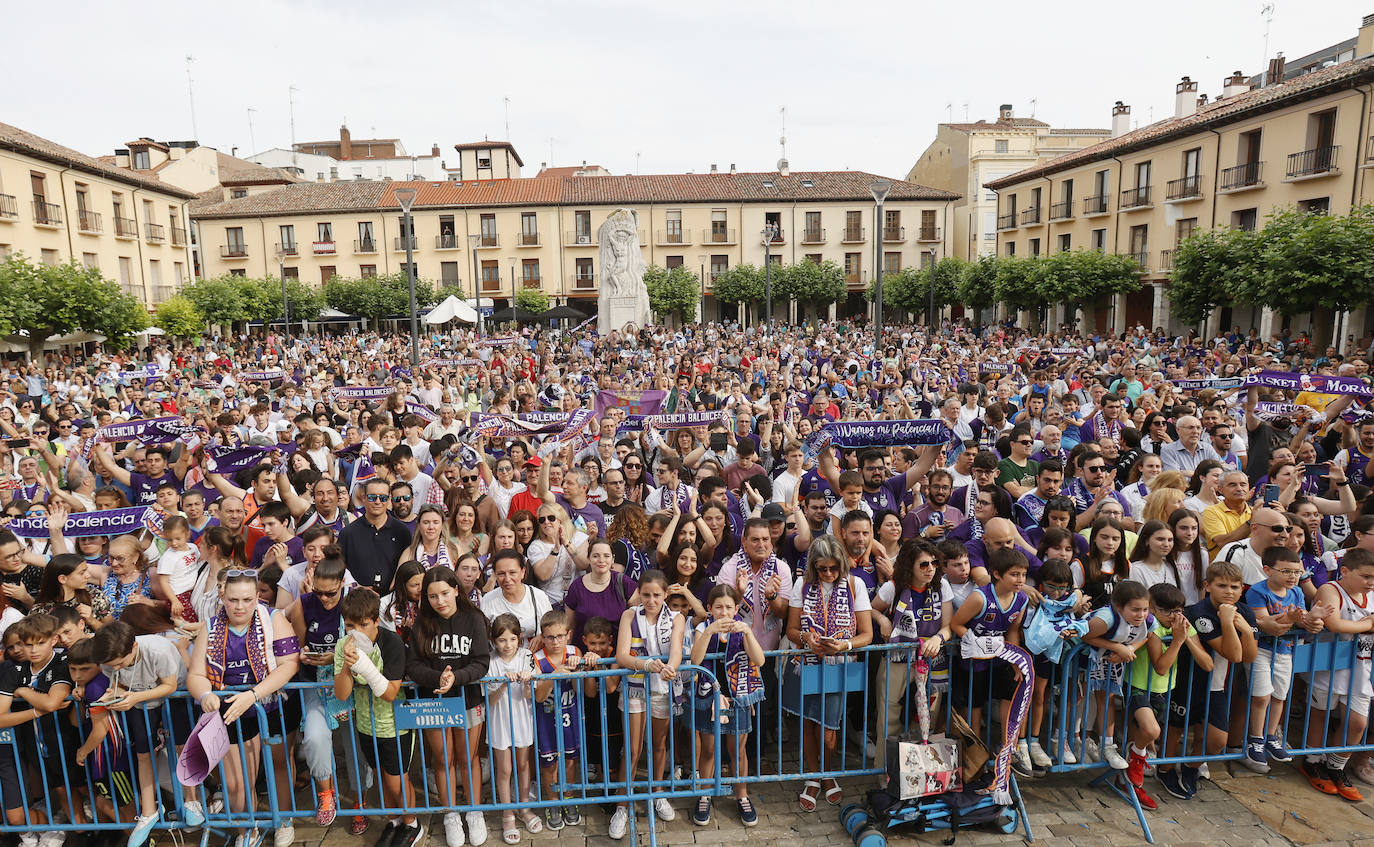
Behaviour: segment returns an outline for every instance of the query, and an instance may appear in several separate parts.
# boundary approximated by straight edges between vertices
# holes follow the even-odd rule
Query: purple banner
[[[572,416],[572,413],[552,412],[535,412],[516,415],[483,413],[474,416],[472,427],[478,434],[493,438],[516,437],[562,432]]]
[[[630,432],[641,431],[650,426],[660,429],[706,426],[718,421],[724,422],[728,421],[728,412],[724,410],[648,415],[630,415],[620,425],[617,430],[617,436]]]
[[[170,443],[183,436],[203,431],[193,425],[184,423],[177,415],[151,419],[140,419],[119,423],[112,423],[98,428],[92,440],[87,442],[83,452],[83,457],[89,459],[94,443],[115,443],[127,441],[137,441],[142,444],[149,445]]]
[[[345,386],[330,389],[329,394],[332,399],[364,400],[366,401],[383,399],[395,392],[394,388],[386,386]]]
[[[62,535],[68,539],[81,537],[102,536],[117,536],[136,532],[148,526],[149,513],[156,511],[148,506],[131,507],[90,512],[78,512],[70,514],[63,526]],[[7,526],[18,537],[30,539],[45,539],[50,537],[46,517],[13,519]]]
[[[212,445],[205,448],[206,461],[205,466],[206,472],[211,472],[226,476],[231,475],[243,469],[267,462],[272,454],[279,449],[275,447],[257,446],[248,446],[232,447]]]
[[[238,374],[239,381],[268,382],[285,380],[288,376],[283,370],[277,369],[276,370],[254,371],[243,371]]]
[[[1374,397],[1374,389],[1358,378],[1319,374],[1306,374],[1290,372],[1264,371],[1245,378],[1246,385],[1272,387],[1293,391],[1305,391],[1318,393],[1367,397]]]
[[[1246,377],[1212,377],[1208,378],[1195,378],[1171,380],[1172,384],[1182,390],[1189,391],[1200,390],[1208,388],[1219,390],[1228,390],[1234,388],[1243,387],[1246,383]]]
[[[602,390],[595,395],[594,410],[598,420],[609,408],[623,408],[628,415],[652,415],[657,414],[666,400],[667,392],[658,388],[640,391],[618,390]]]
[[[1005,363],[997,363],[984,363],[980,364],[979,369],[980,374],[991,374],[1010,375],[1014,369],[1014,365]]]
[[[951,431],[943,421],[938,419],[919,419],[913,420],[879,421],[848,421],[827,423],[809,437],[804,446],[804,457],[808,462],[814,459],[828,443],[846,449],[869,447],[907,446],[945,444],[951,438]]]
[[[407,400],[406,405],[407,411],[419,417],[428,423],[438,420],[439,416],[426,405],[413,401]]]

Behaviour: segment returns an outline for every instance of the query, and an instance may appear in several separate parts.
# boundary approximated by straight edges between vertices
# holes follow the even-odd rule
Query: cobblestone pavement
[[[1259,776],[1237,767],[1214,766],[1213,781],[1203,781],[1197,798],[1186,803],[1167,796],[1152,778],[1146,787],[1159,802],[1159,810],[1146,813],[1157,844],[1172,847],[1374,847],[1374,801],[1352,804],[1314,792],[1290,766],[1277,766],[1271,775]],[[712,845],[741,842],[834,847],[852,844],[838,821],[838,808],[824,804],[814,813],[803,813],[795,803],[796,784],[787,783],[762,787],[751,793],[760,817],[756,828],[741,827],[732,800],[719,798],[711,825],[697,828],[689,820],[690,800],[675,801],[677,820],[658,825],[658,843],[670,847],[695,844]],[[1021,782],[1036,847],[1100,847],[1145,844],[1133,810],[1111,792],[1088,785],[1089,777],[1055,777]],[[582,825],[532,837],[522,831],[522,843],[558,842],[569,847],[613,847],[631,844],[629,839],[615,843],[606,835],[608,816],[591,806]],[[319,847],[371,847],[381,828],[377,822],[360,838],[348,834],[348,817],[342,814],[328,832],[312,824],[296,826],[296,843]],[[959,832],[958,844],[968,847],[1019,847],[1026,843],[1022,829],[1010,836],[999,832],[970,829]],[[915,835],[897,831],[888,835],[894,845],[939,845],[947,833]],[[487,814],[488,846],[502,847],[499,814]],[[434,815],[428,843],[432,847],[445,845],[440,815]],[[852,781],[845,783],[846,801],[858,798],[862,784]],[[649,845],[644,816],[640,814],[640,845]],[[1374,799],[1374,787],[1366,791]]]

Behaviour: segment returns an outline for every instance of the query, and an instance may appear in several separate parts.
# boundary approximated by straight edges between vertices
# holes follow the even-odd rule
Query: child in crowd
[[[393,808],[409,808],[420,804],[408,777],[415,746],[415,732],[395,728],[394,704],[404,701],[403,687],[407,660],[405,646],[395,633],[379,627],[380,599],[371,588],[357,588],[342,599],[342,613],[347,635],[335,645],[334,692],[336,699],[352,701],[355,742],[370,767],[379,772],[383,805]],[[389,821],[378,844],[387,843],[393,834],[421,827],[415,814],[403,814]]]
[[[1372,695],[1371,672],[1374,661],[1374,612],[1369,603],[1370,592],[1374,589],[1374,553],[1359,546],[1345,550],[1339,580],[1328,582],[1318,588],[1314,603],[1327,613],[1321,621],[1329,635],[1322,640],[1354,641],[1354,659],[1352,668],[1313,672],[1310,691],[1311,714],[1308,721],[1307,744],[1309,748],[1358,744],[1364,738]],[[1351,756],[1348,752],[1306,756],[1298,767],[1312,786],[1322,792],[1353,802],[1361,802],[1364,796],[1351,782],[1347,769]],[[1335,726],[1338,720],[1345,726]]]
[[[1040,743],[1045,711],[1045,701],[1051,679],[1063,685],[1065,672],[1058,668],[1066,651],[1087,633],[1088,623],[1076,613],[1085,600],[1081,591],[1073,587],[1073,578],[1070,561],[1053,555],[1044,561],[1038,575],[1041,602],[1029,616],[1025,626],[1025,645],[1033,656],[1035,675],[1028,731],[1029,743],[1024,750],[1019,749],[1014,764],[1019,760],[1023,768],[1027,758],[1034,768],[1047,768],[1054,763]],[[1068,744],[1055,735],[1051,746],[1066,764],[1074,764],[1077,760]],[[1068,536],[1067,530],[1051,528],[1046,531],[1046,540],[1056,533]]]
[[[173,620],[195,623],[200,621],[191,599],[197,575],[197,569],[200,559],[199,549],[190,543],[191,533],[189,522],[181,515],[170,515],[163,521],[162,534],[167,543],[167,549],[158,558],[155,582],[155,587],[159,596],[171,599]]]
[[[94,659],[94,639],[86,638],[71,645],[67,652],[68,671],[73,682],[73,695],[77,708],[77,729],[84,740],[75,752],[75,763],[90,780],[96,792],[95,809],[97,820],[112,821],[116,819],[116,806],[120,820],[131,820],[135,813],[132,807],[136,794],[130,771],[128,752],[120,722],[108,708],[97,704],[109,689],[110,682]],[[82,779],[83,773],[79,769],[73,779]]]
[[[1121,695],[1125,666],[1134,660],[1140,647],[1146,643],[1149,630],[1153,626],[1147,589],[1139,583],[1127,581],[1117,584],[1111,595],[1111,605],[1097,610],[1091,617],[1085,643],[1095,648],[1090,658],[1088,688],[1095,702],[1094,715],[1101,724],[1100,745],[1090,737],[1086,738],[1082,758],[1084,762],[1105,761],[1115,770],[1125,770],[1129,764],[1121,755],[1113,736],[1115,721],[1114,706],[1115,698]]]
[[[506,613],[496,616],[491,625],[492,656],[487,675],[496,681],[486,683],[489,737],[496,764],[496,794],[501,803],[511,802],[513,776],[517,781],[518,796],[523,799],[529,795],[532,771],[530,758],[535,718],[531,702],[530,682],[534,676],[534,660],[529,650],[521,645],[521,624],[516,616]],[[510,845],[520,840],[514,810],[503,812],[503,840]],[[521,810],[526,829],[532,834],[540,833],[544,827],[539,816],[528,810]]]
[[[702,666],[708,654],[724,654],[706,666],[714,673],[698,675],[694,696],[694,721],[698,732],[697,761],[698,779],[711,780],[714,774],[714,724],[719,722],[722,739],[728,743],[734,778],[742,779],[748,775],[747,741],[753,718],[753,704],[762,700],[764,692],[760,671],[765,659],[763,650],[748,623],[736,619],[742,597],[734,586],[722,584],[711,589],[707,599],[712,620],[698,624],[690,661]],[[756,826],[758,817],[743,781],[736,785],[736,803],[743,826]],[[694,825],[703,826],[710,824],[712,801],[708,795],[698,798],[692,817]],[[726,680],[726,691],[717,687],[716,680]]]
[[[93,637],[92,656],[111,683],[106,696],[93,704],[117,712],[126,712],[126,725],[135,756],[139,790],[139,813],[127,847],[142,847],[158,820],[157,783],[152,758],[162,724],[162,701],[185,685],[187,669],[182,654],[172,641],[160,635],[135,635],[128,623],[115,620],[101,628]],[[197,801],[186,801],[186,825],[194,828],[204,822],[204,812]]]
[[[1121,581],[1130,578],[1130,565],[1123,549],[1124,529],[1121,523],[1111,517],[1101,517],[1093,521],[1089,537],[1089,550],[1081,567],[1077,567],[1073,570],[1075,587],[1081,588],[1090,601],[1094,610],[1102,609],[1111,605],[1111,597],[1114,589]]]
[[[863,500],[863,477],[859,471],[849,470],[840,473],[838,481],[842,499],[830,508],[830,520],[831,534],[842,538],[841,523],[845,515],[854,510],[860,510],[872,518],[873,514],[872,509],[867,502]]]
[[[582,724],[577,683],[570,681],[561,681],[556,678],[584,669],[582,652],[570,642],[571,633],[567,612],[554,610],[544,614],[539,623],[543,645],[533,656],[538,678],[534,689],[535,725],[542,784],[546,799],[556,799],[555,786],[560,783],[577,781],[577,756],[581,746],[580,729]],[[550,806],[545,809],[545,822],[548,829],[557,831],[568,825],[581,824],[581,813],[575,804],[562,807]]]
[[[1023,590],[1028,575],[1028,561],[1023,553],[1012,548],[994,550],[986,562],[993,582],[974,590],[954,615],[950,625],[952,634],[961,639],[961,662],[955,666],[959,671],[953,680],[955,705],[970,712],[970,726],[981,735],[982,711],[989,698],[1000,701],[1001,721],[1006,726],[1015,685],[1012,666],[1001,662],[994,668],[986,657],[995,653],[1003,641],[1015,645],[1022,644],[1022,628],[1029,601]]]
[[[1181,748],[1185,718],[1183,702],[1175,701],[1172,695],[1176,683],[1178,658],[1186,650],[1191,655],[1197,674],[1211,671],[1211,660],[1184,613],[1185,597],[1177,585],[1158,583],[1148,589],[1151,613],[1156,620],[1147,637],[1145,653],[1137,655],[1131,665],[1126,698],[1126,709],[1130,724],[1128,736],[1131,743],[1126,778],[1143,807],[1153,809],[1158,805],[1143,788],[1147,750],[1161,735],[1160,720],[1166,720],[1171,729],[1165,751],[1166,756],[1177,756]],[[1173,796],[1187,799],[1176,769],[1161,765],[1157,776]]]
[[[1251,673],[1249,736],[1246,742],[1244,765],[1259,773],[1270,771],[1270,761],[1287,762],[1292,761],[1279,731],[1293,675],[1293,655],[1299,627],[1317,631],[1328,611],[1323,607],[1308,612],[1304,593],[1298,586],[1304,575],[1300,552],[1276,546],[1265,551],[1262,557],[1265,580],[1252,585],[1246,593],[1246,603],[1254,613],[1260,633],[1258,650]]]
[[[2,689],[33,707],[39,715],[17,733],[20,749],[32,775],[40,775],[49,797],[49,808],[66,812],[72,823],[85,824],[82,798],[84,782],[76,778],[75,754],[79,744],[76,732],[64,705],[73,688],[65,655],[56,652],[57,620],[49,614],[32,612],[12,628],[24,647],[25,663],[19,667],[18,686]],[[30,785],[28,796],[34,798],[44,793],[37,786]],[[68,782],[78,796],[68,799]]]
[[[589,770],[594,767],[596,773],[607,779],[619,771],[623,760],[623,720],[621,712],[612,696],[619,690],[620,675],[585,679],[582,711],[585,723],[583,736]],[[595,616],[588,619],[583,626],[583,641],[588,655],[609,659],[609,664],[599,664],[599,669],[613,669],[617,667],[615,663],[615,624],[604,617]]]
[[[942,573],[942,592],[950,595],[953,609],[958,610],[978,586],[971,580],[971,564],[965,545],[957,540],[947,539],[937,544],[936,551]]]

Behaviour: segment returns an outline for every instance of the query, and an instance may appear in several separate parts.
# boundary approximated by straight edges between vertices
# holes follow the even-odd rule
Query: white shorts
[[[1356,714],[1368,717],[1372,698],[1367,695],[1352,696],[1348,694],[1330,693],[1328,689],[1320,688],[1313,686],[1310,690],[1310,698],[1311,708],[1322,711],[1331,711],[1338,714],[1347,710]]]
[[[1260,648],[1252,665],[1250,697],[1271,697],[1278,700],[1287,701],[1292,677],[1293,654],[1275,654],[1271,651]]]
[[[653,693],[649,695],[650,714],[655,719],[667,719],[671,712],[670,696],[666,693]],[[629,697],[622,694],[622,707],[630,714],[641,714],[645,712],[646,699],[639,697]]]

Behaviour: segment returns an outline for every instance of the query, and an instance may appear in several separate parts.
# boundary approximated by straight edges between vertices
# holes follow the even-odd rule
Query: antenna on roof
[[[969,104],[967,101],[962,104],[963,108],[964,116],[964,122],[968,123],[969,117]]]
[[[1275,6],[1274,2],[1265,2],[1261,8],[1260,13],[1265,19],[1265,27],[1263,39],[1263,53],[1261,67],[1266,66],[1270,58],[1268,54],[1268,46],[1270,34],[1270,27],[1272,22]],[[1263,81],[1266,86],[1271,82],[1267,77],[1267,70]]]
[[[787,107],[784,105],[780,107],[780,137],[781,159],[785,162],[787,158],[786,151],[786,111]]]
[[[509,112],[510,100],[509,96],[505,96],[503,99],[505,110],[505,137],[508,142],[510,140],[509,119]]]
[[[1035,117],[1036,107],[1038,102],[1038,98],[1031,98],[1030,102],[1031,106],[1031,117],[1034,118]]]
[[[194,60],[193,56],[188,54],[185,58],[187,79],[188,81],[188,95],[193,134],[193,138],[198,139],[198,132],[195,111],[193,81],[191,71],[191,65]]]
[[[636,153],[636,175],[640,175],[640,158],[641,154],[638,150]]]
[[[296,139],[294,127],[294,94],[298,89],[295,85],[289,85],[288,91],[290,114],[290,127],[292,150],[292,166],[294,172],[299,173]]]
[[[256,146],[253,125],[253,113],[257,110],[252,107],[248,107],[247,112],[248,126],[250,134],[250,145],[253,150],[256,151]]]
[[[948,114],[948,121],[953,124],[952,111],[952,100],[951,102],[947,102],[946,106]]]

